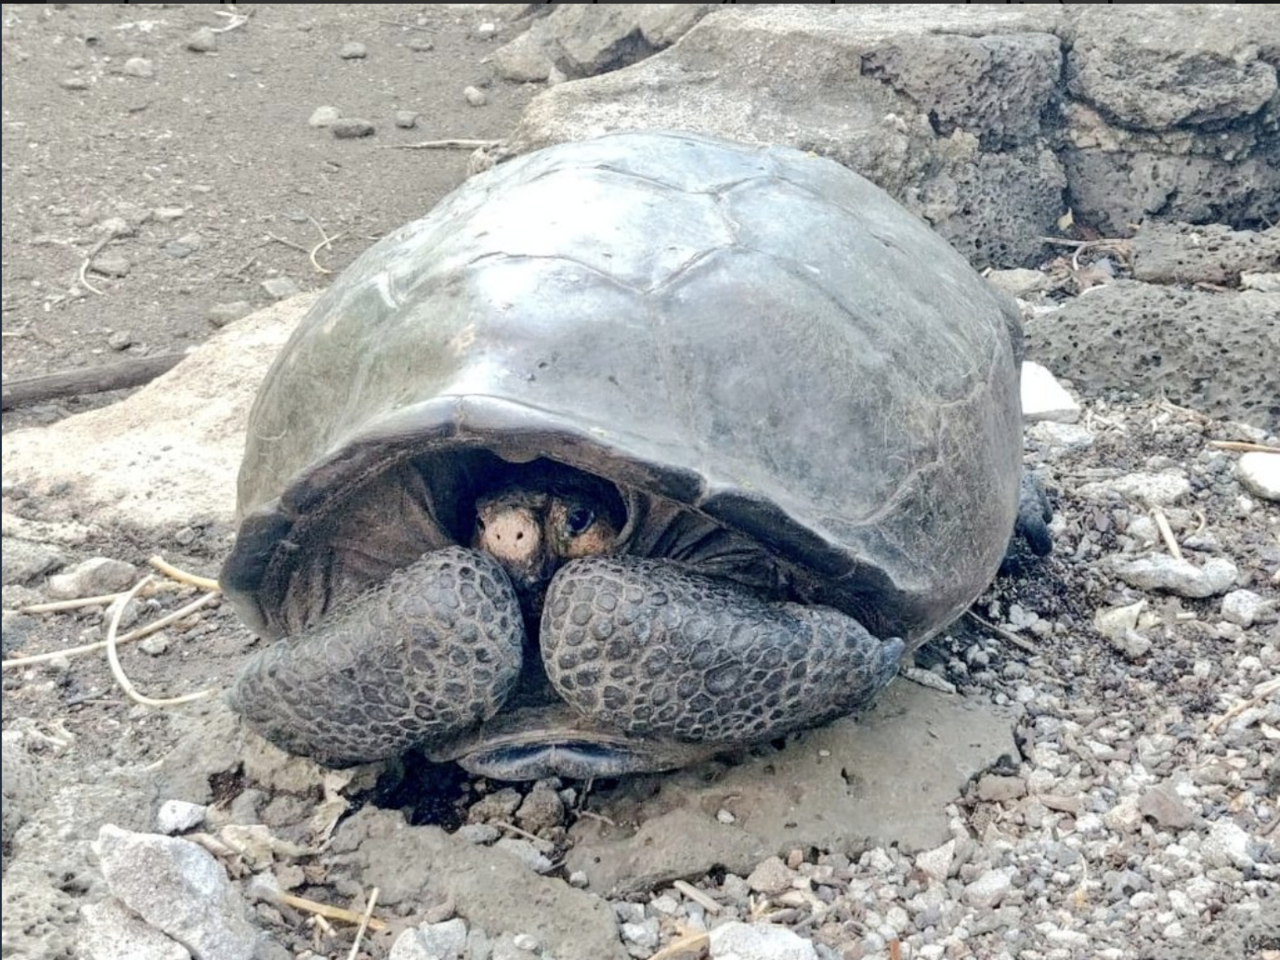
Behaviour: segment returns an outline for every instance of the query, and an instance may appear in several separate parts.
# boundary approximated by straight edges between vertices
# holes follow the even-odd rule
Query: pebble
[[[112,350],[119,351],[125,350],[133,344],[132,335],[126,331],[117,331],[110,334],[107,339],[107,344]]]
[[[167,835],[177,834],[193,829],[203,823],[206,813],[206,806],[177,799],[169,799],[162,803],[157,813],[157,827],[160,832]]]
[[[1227,593],[1222,600],[1220,612],[1223,619],[1247,629],[1271,611],[1274,604],[1251,590],[1239,589]]]
[[[476,38],[485,41],[492,40],[498,33],[498,28],[496,24],[492,22],[481,22],[475,29],[474,34]]]
[[[728,809],[721,808],[716,811],[716,820],[721,824],[726,825],[730,825],[736,822],[736,818]]]
[[[150,656],[158,656],[162,655],[168,651],[170,644],[169,640],[164,633],[159,633],[154,635],[147,637],[138,642],[139,648],[145,653]],[[122,619],[121,626],[124,626]]]
[[[658,918],[654,917],[638,922],[630,922],[621,924],[620,929],[623,939],[647,951],[651,952],[658,947],[660,931]]]
[[[522,838],[504,837],[495,842],[492,848],[502,850],[514,856],[535,872],[541,874],[549,873],[553,867],[552,861],[545,855],[530,841]]]
[[[992,270],[986,274],[987,281],[998,289],[1012,296],[1025,298],[1031,294],[1045,290],[1049,283],[1047,275],[1039,270],[1020,268],[1001,270]]]
[[[201,27],[189,35],[185,43],[186,49],[193,52],[201,53],[214,52],[217,48],[217,35],[211,27]]]
[[[790,888],[795,875],[783,862],[779,857],[774,856],[766,859],[759,864],[746,879],[748,885],[751,890],[769,895],[776,895]]]
[[[313,111],[308,120],[308,125],[314,128],[323,128],[331,126],[341,118],[341,113],[337,107],[327,105],[323,105],[318,107]]]
[[[1187,560],[1180,560],[1166,554],[1153,554],[1130,560],[1117,560],[1113,566],[1116,575],[1131,586],[1146,590],[1160,590],[1188,598],[1205,598],[1227,592],[1235,585],[1239,572],[1235,564],[1223,558],[1210,558],[1199,567]]]
[[[65,89],[76,91],[86,90],[90,86],[88,80],[82,77],[75,76],[62,79],[59,84]]]
[[[515,812],[516,824],[525,830],[535,834],[542,830],[559,826],[564,818],[564,805],[558,793],[558,781],[537,781]]]
[[[916,857],[916,866],[931,879],[939,883],[945,882],[950,872],[956,849],[956,842],[953,838],[941,846],[928,851],[921,852]]]
[[[1054,377],[1048,369],[1039,364],[1024,360],[1021,371],[1021,403],[1024,422],[1050,421],[1069,424],[1077,421],[1081,411],[1079,404]]]
[[[467,817],[470,822],[509,821],[524,799],[518,791],[510,787],[506,787],[485,796],[470,806]]]
[[[1059,423],[1051,421],[1040,421],[1029,425],[1027,435],[1031,440],[1042,445],[1046,459],[1056,459],[1086,450],[1093,445],[1095,438],[1091,430],[1077,424]]]
[[[151,926],[188,946],[192,953],[201,960],[240,960],[253,955],[260,936],[247,919],[245,904],[221,866],[207,850],[188,840],[123,830],[109,823],[101,827],[94,848],[111,894]]]
[[[122,73],[128,76],[140,78],[152,78],[154,75],[154,67],[151,60],[141,57],[132,57],[125,61],[122,67]]]
[[[1249,834],[1233,821],[1225,816],[1211,824],[1208,836],[1204,838],[1200,846],[1200,854],[1206,864],[1216,867],[1231,865],[1241,869],[1251,869],[1255,862],[1249,852],[1250,840]]]
[[[216,328],[221,328],[252,313],[254,307],[247,301],[234,301],[232,302],[214,304],[210,306],[206,314],[206,318],[210,324]]]
[[[467,940],[467,927],[464,920],[457,918],[443,922],[435,923],[424,923],[404,931],[394,942],[388,956],[388,960],[450,960],[463,955]]]
[[[532,953],[538,951],[541,945],[539,940],[531,934],[518,934],[513,937],[512,943],[517,949]]]
[[[1194,814],[1177,795],[1165,787],[1157,786],[1146,790],[1139,800],[1138,807],[1143,815],[1151,819],[1159,826],[1174,830],[1182,830],[1191,827],[1195,821]]]
[[[3,537],[3,545],[0,549],[0,581],[6,586],[30,581],[41,575],[60,568],[66,563],[67,558],[61,550],[50,545],[19,539],[15,537]]]
[[[568,882],[571,887],[582,889],[589,885],[589,877],[585,871],[577,870],[571,872],[568,877]]]
[[[455,834],[458,838],[477,845],[486,845],[494,843],[501,837],[501,830],[492,824],[484,823],[471,823],[460,826]]]
[[[1252,451],[1242,454],[1237,465],[1237,476],[1242,486],[1255,496],[1271,501],[1280,501],[1280,453]]]
[[[712,928],[708,935],[709,960],[818,960],[818,954],[812,942],[801,937],[791,930],[784,927],[760,923],[745,923],[738,921],[730,921]]]
[[[434,44],[430,39],[423,37],[415,37],[408,40],[406,45],[408,49],[414,52],[426,52],[434,49]]]
[[[152,218],[158,223],[170,223],[179,219],[185,216],[185,208],[178,206],[155,207],[151,212]]]
[[[121,254],[112,252],[104,252],[93,258],[90,264],[90,269],[102,275],[116,277],[124,277],[128,275],[131,269],[131,264],[128,258]]]
[[[286,277],[272,277],[261,282],[262,289],[274,300],[281,300],[296,295],[301,292],[299,287],[293,279]]]
[[[52,600],[72,599],[116,593],[129,589],[137,579],[138,571],[134,565],[123,561],[105,557],[94,557],[83,561],[63,573],[49,577],[45,590]]]
[[[359,118],[341,118],[332,122],[329,126],[332,135],[338,139],[354,139],[372,136],[375,132],[375,125],[367,120]]]
[[[175,259],[184,259],[200,249],[202,241],[199,235],[194,233],[188,233],[174,240],[165,243],[162,249],[165,254]]]
[[[1107,500],[1111,494],[1118,494],[1126,499],[1150,506],[1171,506],[1189,494],[1191,489],[1190,481],[1182,472],[1170,471],[1159,473],[1135,472],[1110,479],[1082,484],[1077,488],[1077,493],[1084,498]]]
[[[463,89],[463,96],[467,103],[474,107],[484,106],[487,102],[487,96],[483,91],[474,86],[469,86]]]
[[[979,779],[977,786],[977,793],[980,800],[991,802],[1007,802],[1025,796],[1027,791],[1025,780],[1021,777],[986,774]]]
[[[964,900],[971,906],[981,909],[993,908],[999,904],[1012,888],[1013,867],[987,871],[964,887]]]
[[[410,110],[397,110],[394,115],[394,123],[397,128],[404,129],[412,129],[416,127],[419,117],[417,112]]]
[[[343,44],[339,52],[339,57],[346,60],[363,59],[367,57],[367,48],[363,43],[356,41],[350,41]]]

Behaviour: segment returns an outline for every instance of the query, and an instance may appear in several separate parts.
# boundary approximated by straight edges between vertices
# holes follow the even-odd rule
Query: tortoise
[[[861,709],[895,676],[903,657],[957,618],[995,576],[1019,516],[1043,539],[1043,519],[1021,494],[1020,327],[1015,308],[930,229],[873,184],[836,163],[788,148],[749,146],[682,132],[640,130],[547,147],[472,177],[423,218],[386,236],[353,263],[311,309],[270,368],[251,411],[238,487],[238,534],[220,581],[243,622],[268,642],[249,659],[228,698],[253,728],[284,749],[338,767],[417,751],[500,779],[609,776],[679,767],[719,751],[771,741]]]

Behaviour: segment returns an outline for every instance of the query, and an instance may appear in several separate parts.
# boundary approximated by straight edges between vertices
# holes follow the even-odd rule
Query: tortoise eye
[[[582,534],[591,526],[595,519],[594,511],[585,507],[579,507],[571,510],[568,514],[566,520],[567,533],[571,536],[577,536]]]

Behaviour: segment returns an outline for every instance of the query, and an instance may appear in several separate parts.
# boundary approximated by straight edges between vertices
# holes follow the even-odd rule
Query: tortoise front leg
[[[638,736],[730,743],[756,743],[843,715],[868,702],[896,673],[905,645],[897,638],[880,641],[852,618],[831,608],[766,602],[737,584],[695,573],[674,562],[623,557],[597,557],[569,562],[553,579],[547,593],[540,633],[544,667],[558,694],[582,714]]]
[[[267,739],[291,753],[305,755],[329,766],[342,766],[395,756],[410,748],[458,734],[495,715],[516,684],[523,658],[524,629],[518,599],[505,571],[492,557],[474,550],[449,548],[430,553],[342,606],[313,627],[270,646],[249,659],[229,696],[231,706]]]

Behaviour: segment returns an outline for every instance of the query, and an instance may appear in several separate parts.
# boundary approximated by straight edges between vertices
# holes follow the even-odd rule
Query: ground
[[[1258,917],[1274,905],[1280,709],[1276,704],[1276,506],[1245,495],[1234,473],[1235,454],[1211,442],[1276,439],[1159,402],[1117,395],[1091,401],[1081,420],[1092,446],[1072,448],[1079,436],[1032,427],[1027,459],[1047,480],[1058,514],[1056,556],[992,587],[970,620],[921,652],[920,665],[970,700],[1010,711],[1018,747],[953,799],[949,843],[925,852],[851,838],[840,851],[798,848],[735,874],[722,867],[684,874],[724,915],[794,926],[832,957],[1052,957],[1270,956],[1280,940]],[[3,9],[3,368],[5,380],[189,347],[212,335],[211,308],[273,302],[261,281],[288,277],[302,290],[321,287],[376,237],[425,211],[464,176],[468,151],[383,149],[428,140],[501,138],[535,90],[489,79],[481,12],[463,6],[6,5]],[[575,871],[605,873],[588,851],[657,835],[668,851],[744,820],[741,791],[697,792],[734,779],[727,766],[581,791],[535,788],[543,807],[494,785],[428,772],[385,781],[358,816],[343,821],[331,857],[280,855],[274,871],[311,899],[352,902],[384,872],[401,873],[402,898],[385,913],[404,925],[460,913],[476,925],[494,891],[441,890],[453,862],[458,883],[499,862],[498,851],[423,832],[386,836],[399,813],[451,828],[468,819],[505,843],[528,833],[555,862],[504,903],[511,935],[600,935],[599,918],[574,917]],[[60,776],[116,789],[116,773],[168,760],[167,795],[181,795],[172,761],[187,757],[211,808],[205,827],[260,822],[300,844],[316,799],[250,781],[233,752],[226,775],[205,776],[217,761],[190,752],[227,750],[225,714],[211,719],[207,740],[192,736],[192,718],[130,705],[97,654],[4,673],[4,726]],[[215,576],[233,534],[227,524],[201,516],[157,530],[141,521],[94,528],[76,543],[77,503],[66,491],[5,480],[6,571],[14,538],[55,544],[69,562],[102,554],[143,567],[156,552],[193,573]],[[170,696],[228,684],[253,641],[223,604],[121,654],[130,678],[145,693]],[[1106,485],[1154,473],[1185,478],[1188,488],[1162,510],[1195,565],[1225,558],[1260,601],[1250,622],[1216,595],[1187,599],[1124,581],[1112,562],[1167,549],[1152,524],[1152,492]],[[630,890],[604,910],[603,942],[642,958],[708,919],[697,897],[663,878],[650,890]],[[45,653],[103,637],[102,607],[49,616],[13,612],[50,594],[46,579],[33,575],[5,588],[4,655]],[[254,920],[294,956],[348,956],[350,926],[328,937],[296,910],[258,906]],[[115,394],[6,412],[4,430],[46,423],[119,397]],[[342,140],[307,119],[325,104],[375,125],[374,136]],[[138,830],[153,830],[149,795],[131,811],[123,793],[95,814]],[[50,912],[74,923],[76,896],[102,887],[66,874]],[[1114,642],[1100,634],[1094,616],[1146,600]],[[558,927],[519,928],[522,907],[567,903]],[[197,595],[189,587],[146,599],[143,620]],[[6,818],[6,887],[43,882],[29,862],[15,879]],[[394,855],[409,841],[434,861],[401,871]],[[212,53],[186,49],[199,26],[220,28]],[[671,812],[682,814],[685,834],[643,833]],[[96,252],[117,276],[80,268],[104,236],[115,238]],[[418,112],[416,129],[395,126],[397,110]],[[851,789],[884,789],[841,769]],[[387,941],[366,944],[365,957],[385,957]],[[483,107],[463,97],[467,85],[485,92]],[[347,43],[364,44],[365,57],[342,57]],[[490,935],[503,933],[501,911],[491,912]],[[32,939],[45,929],[38,918],[21,930]],[[684,792],[692,809],[668,811]],[[13,906],[6,898],[6,956]]]

